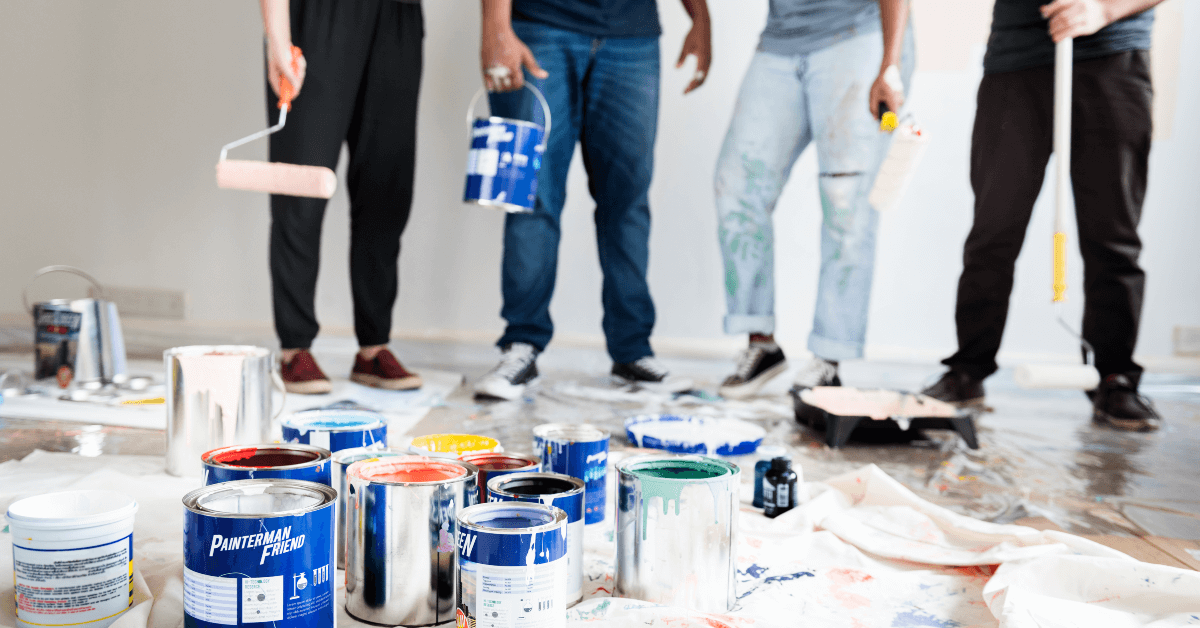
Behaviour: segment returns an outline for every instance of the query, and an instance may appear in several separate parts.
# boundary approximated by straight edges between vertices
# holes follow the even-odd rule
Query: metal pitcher
[[[22,296],[27,311],[33,316],[35,329],[35,379],[57,377],[60,387],[65,388],[73,382],[89,387],[123,383],[128,377],[125,343],[116,306],[113,302],[103,299],[105,289],[92,277],[76,267],[57,265],[41,268],[26,286]],[[93,293],[98,298],[70,299],[57,299],[30,304],[28,298],[29,287],[40,277],[55,272],[69,273],[86,279],[94,288]]]
[[[282,411],[286,394],[274,364],[272,352],[262,347],[226,345],[176,347],[163,352],[166,371],[167,441],[166,471],[171,475],[201,477],[203,469],[201,458],[202,453],[221,447],[265,443],[275,440],[278,430],[274,421]],[[278,388],[284,397],[272,414],[272,387]]]

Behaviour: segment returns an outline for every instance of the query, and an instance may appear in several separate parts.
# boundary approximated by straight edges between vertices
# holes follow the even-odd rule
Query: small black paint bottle
[[[777,457],[771,460],[771,466],[765,475],[763,481],[763,493],[764,515],[769,518],[774,518],[796,506],[796,492],[798,476],[791,468],[791,461],[789,457]]]

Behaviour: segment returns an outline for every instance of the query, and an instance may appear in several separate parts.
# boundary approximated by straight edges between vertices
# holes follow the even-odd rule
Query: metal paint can
[[[215,449],[204,453],[201,457],[204,468],[204,485],[248,479],[273,478],[315,482],[331,487],[331,454],[329,450],[309,445],[289,444],[265,444],[261,445],[240,445]]]
[[[740,470],[736,465],[719,459],[690,455],[644,455],[630,457],[616,465],[619,476],[616,518],[617,556],[614,595],[706,612],[723,613],[732,609],[736,601],[735,582],[736,537],[739,508]]]
[[[385,417],[377,413],[364,410],[310,410],[296,413],[281,420],[283,441],[290,443],[296,443],[316,446],[335,452],[352,448],[364,448],[384,449],[386,445],[387,425]]]
[[[331,460],[332,480],[331,485],[338,490],[338,514],[336,564],[339,569],[344,569],[345,562],[347,497],[349,490],[349,484],[346,474],[347,468],[355,462],[390,457],[398,457],[411,455],[406,452],[360,447],[361,448],[344,449],[333,453]]]
[[[567,605],[572,606],[583,600],[583,585],[584,497],[585,487],[584,481],[562,474],[529,472],[508,475],[491,479],[487,484],[490,500],[536,502],[563,510],[567,516]]]
[[[449,459],[410,456],[356,462],[347,469],[348,482],[346,536],[346,611],[355,618],[377,624],[412,626],[428,626],[453,620],[457,590],[455,539],[458,526],[456,516],[461,509],[477,503],[476,469],[468,463]]]
[[[71,301],[61,299],[51,301],[35,303],[33,308],[35,343],[35,379],[57,378],[60,386],[64,389],[74,378],[74,374],[83,314],[73,309]]]
[[[254,479],[211,485],[188,493],[184,498],[184,625],[190,628],[214,628],[221,626],[268,625],[278,628],[318,626],[332,628],[335,621],[335,596],[333,543],[336,493],[331,487],[310,482],[274,479]]]
[[[515,453],[501,453],[477,452],[462,455],[459,459],[474,465],[479,469],[477,481],[479,488],[480,503],[488,502],[488,482],[492,478],[520,472],[540,471],[541,465],[539,458],[527,454]]]
[[[456,459],[463,455],[473,453],[487,453],[504,451],[499,441],[491,437],[469,434],[429,434],[413,438],[408,447],[411,454],[432,457]]]
[[[467,121],[471,134],[463,202],[493,207],[516,213],[527,213],[532,211],[536,201],[538,176],[551,126],[550,109],[543,95],[529,81],[524,86],[532,91],[542,106],[546,123],[545,128],[533,122],[493,116],[486,118],[473,119],[475,106],[486,90],[482,89],[473,97],[467,112]]]
[[[458,514],[459,529],[456,541],[459,566],[456,626],[471,628],[564,628],[566,624],[567,514],[558,508],[534,503],[497,501],[466,508]]]
[[[535,452],[542,458],[542,471],[560,473],[581,479],[586,483],[585,508],[585,523],[589,525],[603,521],[605,516],[607,484],[607,461],[610,435],[607,431],[589,424],[558,424],[537,425],[533,428]]]

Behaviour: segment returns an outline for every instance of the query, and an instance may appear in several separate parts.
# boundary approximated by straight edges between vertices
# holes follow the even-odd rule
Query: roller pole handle
[[[278,108],[290,111],[291,104],[295,96],[294,88],[288,79],[281,75],[280,78],[280,84]],[[299,73],[299,61],[302,56],[302,50],[293,44],[291,47],[291,65],[294,73]]]
[[[1056,44],[1054,106],[1053,151],[1055,155],[1055,178],[1056,184],[1053,247],[1053,303],[1065,301],[1066,285],[1066,212],[1071,200],[1070,192],[1072,76],[1073,64],[1073,40],[1068,38]]]

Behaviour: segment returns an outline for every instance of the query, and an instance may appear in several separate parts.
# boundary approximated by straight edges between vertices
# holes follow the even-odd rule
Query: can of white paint
[[[690,455],[644,455],[627,458],[617,465],[619,477],[616,522],[617,556],[614,595],[706,612],[722,613],[732,609],[736,601],[735,586],[736,535],[739,506],[740,470],[736,465],[719,459]]]
[[[17,625],[22,628],[38,628],[46,626],[81,626],[89,628],[104,628],[115,622],[132,604],[133,584],[133,524],[138,505],[134,499],[113,491],[80,490],[44,494],[12,503],[6,515],[12,536]]]

